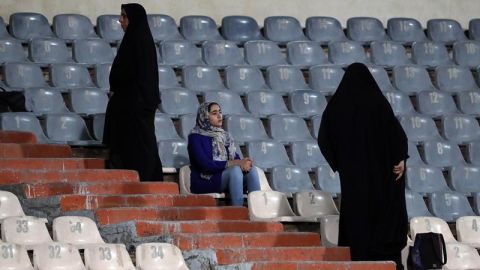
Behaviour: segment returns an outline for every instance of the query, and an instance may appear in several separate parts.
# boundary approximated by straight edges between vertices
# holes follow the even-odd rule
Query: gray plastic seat
[[[55,37],[51,30],[50,25],[47,19],[44,15],[38,13],[20,12],[18,13],[14,13],[10,15],[9,25],[10,33],[16,38],[25,41],[35,38],[42,37]]]
[[[316,91],[310,90],[299,90],[289,94],[289,98],[288,98],[290,110],[296,115],[302,117],[310,117],[314,115],[321,115],[325,109],[327,105],[327,101],[324,95]]]
[[[28,60],[24,52],[21,42],[18,40],[10,38],[3,38],[1,39],[0,40],[0,64],[6,63],[9,62],[28,62]]]
[[[209,91],[204,94],[204,101],[207,102],[212,102],[210,101],[216,102],[220,105],[223,115],[238,114],[243,115],[248,113],[243,104],[241,98],[237,93],[230,91]]]
[[[172,88],[161,91],[161,103],[160,105],[161,111],[174,117],[185,114],[196,114],[199,104],[196,94],[193,92],[185,89],[177,88]]]
[[[370,72],[374,78],[377,84],[381,91],[395,91],[396,89],[394,88],[387,72],[383,67],[379,66],[369,66],[368,68]]]
[[[109,77],[112,64],[96,64],[95,67],[94,71],[95,77],[96,86],[103,90],[110,90]]]
[[[472,40],[480,41],[480,19],[476,18],[478,19],[471,19],[469,22],[469,38]]]
[[[455,191],[460,192],[470,197],[474,192],[480,192],[480,181],[478,181],[480,174],[480,167],[476,166],[464,165],[457,165],[452,167],[449,171],[449,179],[450,185]]]
[[[424,165],[426,165],[425,164],[420,156],[419,152],[416,145],[414,143],[410,142],[408,142],[408,153],[409,157],[407,160],[407,166]]]
[[[28,111],[32,112],[37,115],[41,115],[51,113],[61,113],[68,112],[61,93],[60,91],[48,89],[38,88],[32,88],[24,91],[25,101],[25,106]]]
[[[314,66],[309,69],[309,86],[314,90],[321,92],[322,94],[329,95],[333,94],[337,89],[342,79],[345,72],[341,67],[337,66]]]
[[[321,122],[322,115],[316,115],[312,117],[311,118],[310,120],[312,124],[312,131],[313,135],[317,140],[318,136],[319,130]]]
[[[249,41],[244,44],[245,58],[249,65],[264,67],[282,64],[286,64],[285,57],[276,43],[271,41],[265,40],[255,41]]]
[[[96,24],[97,28],[97,32],[100,37],[110,43],[115,43],[123,38],[124,33],[119,21],[119,15],[112,15],[102,15],[98,16]]]
[[[210,66],[224,67],[228,66],[239,65],[245,65],[242,49],[238,47],[233,41],[216,40],[214,41],[207,41],[203,43],[202,48],[203,58],[206,64]]]
[[[403,18],[399,17],[397,18],[392,18],[388,19],[387,24],[387,31],[389,36],[393,41],[400,42],[404,44],[410,44],[414,42],[421,41],[426,41],[427,39],[423,30],[422,26],[418,20],[411,18]]]
[[[179,119],[180,130],[180,134],[183,139],[188,139],[188,135],[189,135],[191,130],[193,129],[196,124],[196,113],[194,114],[185,114],[180,116]]]
[[[424,42],[414,42],[412,45],[412,56],[413,62],[419,65],[423,65],[431,68],[436,67],[442,65],[447,65],[452,63],[447,50],[443,43],[428,41]]]
[[[369,63],[366,54],[362,45],[360,42],[352,41],[338,41],[329,43],[328,48],[328,55],[330,62],[336,65],[347,66],[351,64],[356,62],[365,63]]]
[[[30,132],[35,134],[38,143],[48,143],[48,138],[46,137],[44,132],[37,117],[33,113],[29,112],[7,112],[5,113],[1,113],[0,116],[1,121],[0,124],[2,130],[23,131]]]
[[[448,93],[436,91],[425,91],[417,94],[417,108],[420,113],[427,115],[431,117],[437,118],[445,114],[457,113],[457,108],[454,100],[452,96]]]
[[[268,126],[270,133],[270,135],[274,140],[286,143],[297,141],[302,141],[313,140],[313,137],[311,136],[307,126],[305,122],[302,118],[296,116],[286,115],[271,115],[268,120]]]
[[[254,165],[264,170],[267,170],[277,166],[288,166],[292,164],[288,157],[287,153],[284,147],[281,143],[273,141],[252,141],[246,143],[247,156],[254,160]]]
[[[427,21],[427,35],[432,41],[445,43],[448,44],[452,44],[456,41],[462,41],[467,39],[461,26],[456,20],[450,19],[431,19]]]
[[[408,218],[409,220],[415,217],[422,217],[426,216],[428,217],[433,216],[428,209],[423,198],[423,196],[416,192],[408,190],[405,190],[405,195],[407,212]]]
[[[338,172],[334,172],[329,165],[322,165],[317,167],[315,171],[315,188],[319,190],[325,191],[331,193],[334,198],[341,194],[341,190],[340,179]]]
[[[480,64],[480,42],[478,41],[466,40],[468,41],[459,41],[454,43],[453,48],[453,58],[456,64],[461,66],[465,66],[471,69],[477,68]]]
[[[0,16],[0,39],[7,38],[11,38],[10,34],[8,33],[4,19]]]
[[[259,25],[255,19],[251,17],[247,16],[225,16],[222,20],[222,24],[221,31],[223,36],[226,40],[230,40],[235,42],[238,44],[242,44],[247,41],[252,40],[260,40],[264,39],[260,31]]]
[[[184,86],[188,89],[199,92],[213,91],[217,90],[221,90],[225,89],[219,71],[214,67],[198,65],[193,66],[185,66],[182,71],[182,79]]]
[[[158,142],[164,140],[176,140],[180,139],[173,123],[169,116],[165,114],[156,113],[155,116],[154,122],[155,128],[155,133],[157,141]]]
[[[287,54],[288,62],[292,65],[297,66],[301,68],[308,68],[311,66],[325,64],[329,64],[327,56],[318,42],[308,41],[292,41],[287,43]]]
[[[444,115],[442,118],[442,133],[447,140],[460,144],[469,142],[480,139],[480,126],[475,117],[469,115],[455,114],[448,115]]]
[[[306,21],[306,34],[309,39],[316,42],[320,42],[322,45],[326,45],[330,42],[335,41],[343,41],[347,39],[340,23],[337,19],[332,17],[318,16],[308,17]]]
[[[310,169],[315,168],[319,166],[327,164],[327,162],[321,152],[317,142],[312,140],[310,141],[299,141],[291,143],[290,147],[291,151],[291,159],[294,164],[298,167],[310,170]]]
[[[475,215],[465,195],[457,192],[435,192],[428,195],[429,206],[434,216],[438,217],[448,222],[455,222],[459,218],[463,216],[475,216]]]
[[[105,114],[95,114],[97,115],[93,115],[93,134],[95,138],[97,141],[101,141],[103,140],[103,136],[105,119]]]
[[[179,32],[177,25],[175,21],[171,16],[163,14],[147,14],[147,18],[150,30],[151,30],[152,36],[155,42],[166,40],[179,40],[183,39]]]
[[[347,20],[347,36],[350,40],[361,42],[365,44],[369,43],[373,41],[382,41],[388,38],[386,34],[382,23],[379,19],[371,17],[352,17]]]
[[[94,114],[105,113],[107,106],[108,102],[108,98],[106,92],[101,90],[93,89],[74,89],[76,90],[71,90],[69,94],[72,110],[78,114],[90,115]]]
[[[14,90],[23,90],[27,88],[33,88],[37,87],[42,88],[49,88],[49,87],[44,78],[41,68],[37,65],[33,63],[26,63],[12,62],[4,64],[3,69],[3,77],[7,86]]]
[[[269,16],[264,19],[264,26],[263,30],[266,38],[269,40],[276,42],[283,45],[290,41],[301,40],[306,40],[306,39],[299,21],[295,18],[290,16]]]
[[[247,93],[251,91],[269,89],[266,83],[261,71],[257,67],[249,66],[230,66],[225,69],[225,83],[228,88],[233,91],[243,94]]]
[[[271,186],[273,190],[285,193],[289,197],[298,192],[314,190],[314,187],[307,171],[301,168],[293,166],[277,166],[272,169],[270,180],[271,178]]]
[[[72,145],[91,145],[98,144],[90,135],[85,122],[78,114],[74,113],[65,113],[61,114],[50,114],[46,115],[45,120],[45,128],[47,137],[51,140],[57,143],[66,143]]]
[[[67,46],[63,40],[54,38],[37,38],[30,41],[29,46],[29,55],[31,60],[41,66],[47,67],[49,64],[60,63],[64,63],[73,62],[70,52],[68,50]]]
[[[425,160],[428,165],[445,168],[456,165],[465,164],[463,156],[457,144],[441,140],[437,140],[433,141],[428,141],[423,143],[424,155]]]
[[[392,68],[395,66],[400,65],[410,64],[411,62],[407,55],[406,51],[402,44],[402,43],[390,41],[375,41],[370,44],[371,52],[371,59],[374,64],[385,67]]]
[[[468,159],[470,163],[475,165],[480,166],[480,141],[476,141],[468,143],[467,147],[468,151]]]
[[[435,167],[431,166],[408,166],[406,170],[406,187],[411,190],[422,194],[436,192],[449,192],[451,191],[447,184],[445,179],[440,168]]]
[[[468,67],[454,66],[440,66],[435,69],[436,75],[436,84],[439,89],[446,92],[452,93],[456,93],[464,91],[470,91],[474,90],[478,88],[475,82],[473,75]]]
[[[181,87],[179,83],[175,72],[171,67],[159,65],[158,67],[159,83],[159,88],[161,92],[164,89],[179,88]]]
[[[277,65],[268,67],[266,71],[266,79],[267,83],[273,91],[284,94],[292,92],[299,90],[309,89],[309,87],[306,83],[302,72],[299,68],[287,65]]]
[[[410,95],[424,91],[435,90],[431,80],[427,71],[424,67],[415,65],[401,65],[393,68],[393,83],[397,89]]]
[[[435,140],[440,138],[437,128],[434,122],[430,117],[418,114],[412,114],[408,115],[400,116],[400,122],[408,138],[408,140],[416,143],[424,141]]]
[[[158,150],[161,162],[163,167],[168,167],[178,169],[182,167],[190,164],[189,157],[187,149],[187,142],[184,140],[161,140],[158,144]]]
[[[76,64],[53,64],[50,68],[50,80],[55,87],[70,89],[81,88],[91,88],[95,87],[90,76],[88,69],[84,65]]]
[[[410,114],[415,113],[415,111],[411,102],[407,94],[397,91],[390,91],[388,92],[384,92],[384,94],[387,99],[388,100],[395,115],[406,115]]]
[[[252,91],[247,94],[247,108],[249,112],[256,116],[264,117],[275,114],[290,114],[284,102],[281,94],[272,92],[264,91]]]
[[[480,115],[480,92],[476,91],[468,91],[466,92],[461,92],[457,94],[457,98],[458,106],[461,112],[465,114],[473,115],[478,116],[476,115]]]
[[[89,18],[83,15],[77,14],[58,14],[53,17],[53,21],[52,26],[54,32],[56,36],[68,42],[79,39],[98,38],[94,30],[94,27]]]
[[[77,40],[73,42],[73,56],[74,60],[78,63],[90,65],[100,64],[107,63],[112,63],[114,58],[114,54],[112,49],[108,43],[104,40],[100,39],[86,39],[82,40]]]
[[[180,31],[183,36],[188,40],[192,41],[198,44],[204,41],[211,40],[223,40],[223,37],[219,34],[217,25],[215,21],[211,18],[207,16],[191,15],[189,16],[185,16],[180,19]]]
[[[229,115],[225,117],[225,129],[232,135],[234,139],[237,144],[242,144],[246,142],[260,140],[269,140],[262,122],[259,118],[253,116],[247,115]]]
[[[180,67],[188,65],[194,65],[203,64],[201,57],[200,49],[196,47],[192,41],[184,40],[168,40],[160,42],[161,64],[168,65],[176,67]]]

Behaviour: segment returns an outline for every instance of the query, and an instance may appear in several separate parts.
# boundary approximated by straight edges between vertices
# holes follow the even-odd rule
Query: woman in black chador
[[[158,73],[156,49],[149,27],[145,10],[140,4],[123,4],[121,14],[120,23],[125,33],[111,68],[110,77],[110,85],[111,97],[109,101],[106,114],[103,143],[110,149],[109,167],[119,169],[130,169],[138,171],[141,181],[158,181],[163,180],[162,165],[158,153],[155,134],[154,123],[155,110],[160,102],[158,83]]]
[[[318,138],[318,142],[322,152],[332,169],[339,172],[341,183],[341,199],[339,233],[339,246],[349,246],[352,260],[394,260],[397,264],[397,269],[403,269],[401,262],[401,251],[406,244],[408,225],[405,201],[405,184],[403,174],[408,151],[407,138],[401,126],[395,117],[389,104],[366,66],[357,62],[349,66],[336,92],[328,104],[323,114]]]

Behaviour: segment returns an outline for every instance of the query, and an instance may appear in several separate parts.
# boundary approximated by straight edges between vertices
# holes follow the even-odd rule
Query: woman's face
[[[122,28],[124,32],[125,32],[129,23],[129,21],[126,13],[124,9],[122,9],[121,12],[119,21]]]
[[[219,105],[215,104],[213,104],[210,108],[208,118],[211,126],[219,128],[222,128],[223,120],[223,118],[221,110]]]

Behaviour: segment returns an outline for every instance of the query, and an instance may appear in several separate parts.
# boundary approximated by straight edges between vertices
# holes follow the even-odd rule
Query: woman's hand
[[[251,169],[253,165],[253,161],[249,158],[245,158],[243,159],[242,160],[242,165],[241,167],[242,171],[247,172],[249,172]]]
[[[404,173],[405,167],[404,161],[401,161],[401,162],[396,165],[395,165],[393,170],[394,174],[398,175],[397,176],[395,180],[397,180],[401,178]]]

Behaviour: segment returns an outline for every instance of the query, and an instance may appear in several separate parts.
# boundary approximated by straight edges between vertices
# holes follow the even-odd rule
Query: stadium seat
[[[404,93],[397,91],[390,91],[388,92],[384,92],[384,94],[387,99],[388,100],[395,115],[399,116],[400,115],[406,115],[410,114],[415,113],[415,111],[408,95]]]
[[[161,100],[160,107],[162,112],[170,115],[174,117],[185,114],[196,114],[198,109],[199,103],[197,97],[195,93],[185,89],[177,88],[175,89],[168,89],[161,91]]]
[[[8,33],[6,25],[4,20],[0,15],[0,39],[7,38],[11,38],[10,34]]]
[[[214,40],[223,40],[223,37],[219,34],[216,23],[213,19],[207,16],[192,15],[188,16],[185,16],[180,19],[180,26],[179,24],[181,34],[188,40],[192,41],[198,44],[202,43],[203,41]]]
[[[312,66],[317,65],[322,65],[329,64],[327,57],[323,49],[317,42],[309,41],[292,41],[287,43],[287,56],[288,62],[292,65],[303,69],[307,69]]]
[[[270,136],[275,140],[281,142],[285,144],[292,142],[299,141],[306,141],[313,140],[313,138],[310,134],[310,132],[305,122],[302,118],[296,116],[290,115],[271,115],[268,119],[268,129],[270,132]]]
[[[10,38],[3,38],[1,39],[0,40],[0,64],[2,64],[10,62],[28,62],[28,60],[24,52],[21,42],[18,40]]]
[[[45,118],[45,126],[47,137],[51,140],[57,143],[65,143],[73,145],[83,145],[96,144],[90,135],[85,122],[78,114],[72,113],[64,113],[62,114],[47,114]]]
[[[277,166],[272,169],[270,176],[271,181],[270,181],[272,189],[284,193],[290,198],[295,193],[303,191],[313,191],[314,189],[312,182],[306,170],[293,166]]]
[[[400,122],[408,138],[408,140],[417,143],[424,141],[440,139],[440,135],[439,134],[436,126],[432,118],[418,114],[411,114],[400,117]]]
[[[242,102],[241,98],[237,93],[230,91],[209,91],[204,94],[204,102],[216,102],[220,105],[223,115],[238,114],[243,115],[248,113],[245,108]]]
[[[454,100],[450,93],[448,93],[437,91],[424,91],[417,94],[417,108],[420,113],[431,117],[436,118],[446,114],[457,113],[457,108]]]
[[[306,27],[305,31],[308,38],[313,41],[318,42],[322,45],[326,45],[331,42],[336,41],[344,41],[347,39],[340,23],[337,19],[332,17],[318,16],[308,17],[306,21]]]
[[[457,144],[442,140],[433,140],[431,141],[427,141],[423,143],[424,155],[425,160],[428,165],[445,168],[456,165],[460,165],[465,164],[461,151]]]
[[[287,42],[291,41],[306,40],[302,27],[297,19],[293,17],[289,16],[269,16],[264,19],[263,29],[266,39],[276,42],[281,45],[285,45]]]
[[[236,92],[240,94],[244,94],[254,90],[262,90],[269,89],[264,79],[261,71],[257,67],[247,66],[230,66],[225,69],[225,83],[227,87],[231,90]]]
[[[233,41],[219,40],[205,41],[202,46],[202,53],[204,62],[209,66],[222,67],[237,65],[245,65],[242,49],[238,47]]]
[[[393,68],[393,81],[395,88],[410,95],[412,95],[424,91],[435,90],[431,80],[427,71],[424,67],[415,65],[401,65]]]
[[[182,73],[182,79],[184,86],[188,89],[198,92],[203,92],[210,91],[221,90],[225,89],[219,71],[214,67],[199,65],[191,66],[184,66]]]
[[[423,28],[419,21],[415,19],[411,18],[390,18],[387,22],[387,30],[388,34],[393,41],[400,42],[404,44],[409,45],[414,42],[421,41],[426,41],[427,39],[423,30]]]
[[[24,246],[10,243],[4,243],[0,242],[0,249],[4,252],[4,256],[0,256],[0,270],[8,270],[12,269],[17,270],[34,270],[31,263],[28,252]]]
[[[49,244],[44,244],[36,246],[33,251],[33,263],[36,270],[60,270],[64,269],[75,270],[86,270],[85,266],[82,261],[78,248],[70,244],[62,243],[51,243]]]
[[[247,94],[247,108],[249,112],[256,116],[262,117],[266,117],[270,115],[277,114],[291,114],[288,110],[281,94],[270,91],[252,91]]]
[[[233,41],[238,44],[242,44],[247,41],[252,40],[260,40],[264,39],[260,31],[259,25],[255,19],[251,17],[247,16],[225,16],[222,20],[221,30],[223,37],[227,40]]]
[[[429,207],[434,215],[448,222],[455,222],[459,217],[466,216],[473,216],[475,215],[470,205],[466,196],[461,193],[455,192],[435,192],[428,194]]]
[[[72,64],[63,63],[61,64],[54,64],[50,66],[50,73],[49,71],[50,80],[54,86],[63,89],[89,88],[93,88],[95,87],[89,73],[88,69],[84,65],[76,64],[72,63]]]
[[[44,15],[37,13],[21,12],[10,14],[9,27],[10,33],[16,38],[25,41],[36,38],[41,37],[55,37],[50,27],[50,25],[47,19]]]
[[[417,233],[425,233],[432,232],[442,234],[445,242],[448,243],[457,243],[457,241],[454,237],[446,221],[440,218],[436,217],[415,217],[410,220],[410,236],[414,240]]]
[[[417,165],[425,165],[425,164],[421,158],[416,145],[414,143],[410,142],[408,142],[408,153],[409,157],[407,160],[407,164],[408,166]]]
[[[104,242],[94,221],[88,217],[76,216],[62,216],[54,219],[52,227],[53,235],[53,240],[57,242],[66,243],[74,245],[79,249],[83,249],[91,244],[100,244]]]
[[[38,116],[51,113],[61,113],[68,112],[61,93],[60,91],[48,89],[38,88],[32,88],[24,91],[25,100],[25,104],[26,110],[33,113]]]
[[[150,30],[153,38],[155,42],[166,40],[179,40],[183,39],[179,32],[177,25],[175,21],[171,16],[163,14],[147,14],[147,18]]]
[[[161,140],[158,144],[158,149],[160,158],[162,162],[162,166],[165,168],[173,168],[178,169],[186,165],[190,164],[189,157],[187,149],[187,142],[183,140]]]
[[[284,193],[276,191],[253,191],[248,194],[248,208],[250,220],[257,221],[265,221],[288,222],[293,222],[314,221],[314,218],[308,218],[297,216],[295,214],[291,208],[286,195]]]
[[[19,200],[16,195],[10,192],[6,191],[0,190],[0,222],[2,221],[1,220],[8,217],[12,217],[25,216],[25,213],[24,213],[21,205]]]
[[[136,247],[135,255],[136,257],[136,266],[138,270],[189,270],[189,269],[182,255],[182,252],[179,248],[172,244],[166,243],[142,243]]]
[[[194,193],[192,193],[190,188],[191,184],[190,179],[191,171],[190,166],[186,165],[186,166],[181,167],[179,173],[179,184],[180,194],[187,195],[191,195]],[[204,193],[201,195],[206,195],[210,196],[214,198],[225,198],[225,193]]]
[[[347,36],[351,40],[367,44],[373,41],[383,41],[388,38],[386,34],[382,23],[379,19],[371,17],[352,17],[347,20],[347,26],[346,30]]]
[[[6,242],[14,244],[23,245],[27,250],[31,250],[37,245],[47,243],[51,243],[52,241],[46,226],[47,221],[48,220],[30,216],[24,216],[20,217],[8,217],[3,219],[1,229],[1,239]]]
[[[468,41],[459,41],[454,43],[453,48],[453,58],[456,64],[460,66],[465,66],[471,69],[477,68],[480,64],[480,41],[466,40]]]
[[[51,64],[58,63],[72,63],[73,60],[67,46],[63,40],[54,38],[37,38],[29,41],[29,56],[31,60],[42,67],[46,67]]]
[[[72,111],[78,114],[83,115],[90,115],[104,113],[106,112],[108,101],[108,96],[104,91],[96,89],[77,89],[69,91],[69,94]]]
[[[461,92],[457,94],[457,98],[458,106],[461,112],[465,114],[478,116],[479,114],[480,116],[480,92],[476,91],[469,91],[465,92]]]
[[[315,188],[319,190],[325,191],[331,193],[334,198],[341,194],[340,179],[338,172],[333,171],[328,164],[326,165],[321,165],[315,169]]]
[[[101,15],[97,17],[97,21],[96,23],[98,35],[103,39],[111,43],[115,43],[119,41],[123,38],[124,33],[119,21],[119,15]]]
[[[412,58],[414,63],[420,65],[426,66],[429,68],[433,68],[441,65],[445,65],[452,64],[452,62],[448,54],[447,48],[445,47],[443,43],[428,41],[424,42],[414,42],[412,45]]]
[[[371,59],[374,64],[384,67],[391,68],[395,66],[400,65],[410,64],[411,62],[406,53],[406,51],[402,44],[403,43],[388,41],[375,41],[370,44],[371,52]]]
[[[476,192],[480,192],[480,183],[478,180],[480,176],[480,167],[468,165],[457,165],[452,167],[449,171],[449,182],[451,187],[456,191],[464,194],[470,196]]]
[[[180,129],[180,134],[183,139],[187,139],[190,132],[193,127],[195,126],[196,122],[196,113],[194,114],[186,114],[182,115],[179,117]],[[229,117],[224,117],[227,118]]]
[[[96,245],[92,245],[85,249],[84,256],[85,261],[85,265],[88,270],[102,270],[106,269],[131,270],[136,270],[132,262],[125,245],[121,244],[98,244]]]
[[[333,64],[343,66],[347,66],[353,63],[358,62],[367,64],[369,61],[362,45],[360,42],[352,41],[337,41],[329,43],[328,48],[328,55],[329,59]]]
[[[316,91],[308,90],[297,90],[297,91],[290,93],[288,100],[290,109],[295,115],[306,118],[316,115],[321,115],[326,107],[327,103],[325,96],[324,96]]]
[[[98,87],[103,90],[106,91],[110,90],[109,77],[110,72],[111,68],[111,64],[96,64],[95,67],[94,71],[95,77],[95,82],[97,86]]]
[[[426,193],[439,192],[449,192],[451,191],[447,184],[445,179],[440,168],[435,167],[431,166],[411,166],[407,167],[406,172],[406,186],[409,190],[420,193],[423,195]]]
[[[247,41],[244,45],[245,54],[245,58],[249,65],[256,66],[263,68],[269,66],[282,64],[286,64],[285,58],[277,44],[272,41],[263,40],[255,41]]]
[[[331,95],[335,92],[339,85],[344,74],[344,70],[339,66],[314,66],[309,69],[309,86],[313,89],[322,93],[326,95]]]
[[[428,209],[426,205],[422,195],[416,192],[412,191],[406,189],[405,192],[406,206],[408,218],[409,220],[416,217],[420,217],[424,216],[428,217],[433,216]]]
[[[329,215],[339,215],[339,212],[332,197],[330,193],[316,190],[310,191],[304,191],[298,192],[294,194],[294,207],[297,214],[304,217],[314,217],[318,218]]]
[[[480,41],[480,19],[476,18],[475,19],[471,19],[469,22],[469,30],[468,28],[469,38],[472,40]]]
[[[480,256],[475,248],[468,245],[457,243],[453,244],[449,242],[446,246],[446,251],[447,255],[446,262],[442,269],[480,269]]]
[[[468,159],[470,163],[476,165],[480,165],[480,142],[478,141],[475,141],[468,143],[467,147],[468,151]]]
[[[155,133],[157,141],[158,142],[164,140],[177,140],[181,138],[178,135],[174,125],[172,121],[168,115],[159,113],[155,113]]]
[[[110,46],[105,40],[101,39],[84,39],[82,40],[75,40],[73,43],[73,57],[76,62],[82,64],[86,64],[92,66],[96,64],[112,63],[114,59],[114,52]]]
[[[52,26],[54,32],[56,36],[68,42],[79,39],[98,38],[94,30],[94,27],[89,18],[83,15],[77,14],[58,14],[53,17],[53,21]]]
[[[456,41],[462,41],[467,39],[461,26],[456,20],[450,19],[431,19],[427,21],[427,34],[429,39],[436,42],[440,42],[448,44],[452,44]]]
[[[472,74],[468,67],[452,66],[440,66],[435,69],[436,75],[436,84],[439,89],[446,92],[452,93],[456,93],[465,91],[479,90],[476,84]]]
[[[179,88],[181,87],[179,83],[175,72],[172,67],[164,65],[159,65],[158,67],[159,81],[159,88],[161,92],[165,89],[175,88]]]
[[[225,117],[225,128],[233,137],[236,143],[241,145],[242,144],[249,141],[264,140],[268,140],[269,138],[266,133],[265,129],[260,119],[256,117],[248,115],[230,115]]]
[[[281,143],[273,141],[253,141],[251,142],[247,142],[246,145],[247,156],[255,161],[255,166],[257,166],[264,170],[267,170],[277,166],[285,166],[292,165],[289,159],[286,151],[284,147]]]
[[[457,219],[455,229],[456,227],[457,237],[459,242],[476,248],[480,248],[480,235],[478,226],[480,223],[480,216],[465,216]]]
[[[49,87],[44,78],[41,68],[37,64],[29,63],[12,62],[4,64],[3,69],[3,77],[6,84],[9,87],[13,90],[23,90],[27,88],[41,87],[45,88],[49,88]]]
[[[103,135],[105,119],[105,114],[97,114],[93,116],[93,134],[96,140],[98,141],[102,141],[103,139]]]
[[[21,131],[31,132],[31,133],[35,134],[38,143],[46,143],[49,141],[44,132],[37,117],[33,113],[27,112],[8,112],[0,114],[1,123],[0,125],[2,130]]]
[[[271,66],[267,68],[266,80],[268,84],[272,90],[279,93],[286,94],[299,90],[309,89],[309,87],[306,83],[302,72],[299,68],[288,65],[277,65],[275,66]]]
[[[298,167],[309,170],[317,167],[321,165],[325,165],[328,163],[323,156],[316,141],[300,141],[296,142],[292,142],[290,146],[291,152],[291,159],[294,164]]]
[[[442,133],[446,139],[459,144],[465,143],[476,140],[480,139],[480,126],[475,117],[469,115],[455,114],[451,114],[449,115],[444,115],[442,118]]]
[[[327,216],[322,216],[320,219],[320,229],[321,241],[321,245],[327,247],[335,247],[338,245],[339,223],[339,215],[325,215]]]
[[[320,128],[321,120],[322,116],[320,115],[315,115],[310,118],[310,120],[312,124],[312,130],[311,130],[314,137],[316,139],[318,138],[319,128]]]
[[[374,78],[377,84],[381,91],[395,91],[396,89],[394,88],[387,72],[384,67],[378,66],[368,66],[368,68],[370,72]]]

